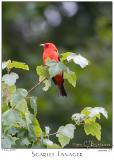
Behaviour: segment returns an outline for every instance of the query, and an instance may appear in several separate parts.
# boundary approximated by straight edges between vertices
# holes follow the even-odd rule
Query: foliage
[[[2,81],[6,82],[4,83],[10,86],[14,85],[16,82],[16,80],[20,77],[15,73],[11,72],[10,74],[6,74],[2,77]]]
[[[27,91],[26,89],[22,88],[17,88],[15,83],[17,78],[19,78],[18,73],[11,72],[12,68],[16,68],[28,70],[28,65],[20,62],[16,62],[8,60],[7,62],[3,62],[2,68],[7,70],[7,74],[3,75],[2,80],[3,81],[2,86],[2,148],[32,148],[36,147],[43,148],[63,148],[69,144],[71,139],[73,139],[75,131],[78,126],[83,124],[86,135],[90,134],[95,137],[99,140],[101,140],[101,127],[97,120],[100,119],[100,113],[106,117],[108,117],[107,112],[104,108],[100,107],[90,108],[92,107],[87,107],[82,110],[81,113],[76,113],[72,115],[72,119],[75,123],[66,124],[65,126],[60,126],[55,133],[50,133],[50,127],[46,126],[44,132],[40,125],[38,117],[38,112],[37,97],[33,96],[28,96],[31,90]],[[70,85],[71,84],[74,88],[76,84],[76,77],[75,72],[71,71],[67,65],[63,63],[65,60],[69,61],[67,56],[72,56],[73,61],[77,57],[73,57],[71,53],[68,52],[61,55],[64,61],[56,63],[57,62],[48,60],[45,66],[36,66],[37,75],[39,76],[39,80],[38,85],[44,82],[45,86],[42,90],[47,91],[50,86],[51,88],[51,78],[59,74],[63,73],[65,79],[67,79]],[[57,139],[58,139],[58,143],[52,141],[50,137],[56,135]],[[82,56],[81,61],[79,56],[78,62],[84,63],[86,59]],[[83,65],[82,69],[87,65]],[[87,63],[87,58],[86,61]]]
[[[11,63],[11,60],[9,60],[7,61],[2,63],[2,69],[8,68],[7,69],[9,70],[13,68],[24,69],[25,70],[29,70],[28,64],[27,66],[25,63],[24,63],[16,61],[12,61]]]
[[[57,132],[56,136],[58,137],[59,142],[63,148],[65,146],[68,144],[69,144],[71,138],[72,140],[74,138],[74,134],[75,126],[72,124],[68,124],[64,126],[62,126],[60,127]]]
[[[104,118],[108,118],[108,116],[107,112],[104,108],[100,107],[96,107],[92,108],[91,107],[87,107],[85,108],[80,112],[82,113],[76,113],[72,115],[72,120],[74,120],[77,125],[83,124],[84,126],[84,130],[86,134],[87,135],[91,134],[91,135],[96,137],[99,140],[101,140],[101,127],[99,123],[98,124],[97,119],[100,119],[100,113],[101,113],[106,117]]]
[[[63,63],[63,59],[69,61],[68,58],[67,60],[69,54],[69,56],[73,53],[67,52],[63,54],[61,54],[62,58],[61,57],[62,61],[62,62],[55,63],[57,62],[53,61],[52,61],[48,59],[46,62],[46,66],[37,66],[36,70],[40,80],[41,82],[43,79],[47,79],[42,83],[45,83],[45,88],[42,89],[46,91],[48,90],[48,89],[51,85],[50,79],[57,75],[58,74],[59,74],[63,73],[64,79],[67,79],[70,84],[74,87],[76,86],[76,76],[75,72],[71,71],[68,66],[67,66]],[[79,57],[78,59],[77,57],[78,62],[80,62],[82,63],[84,58],[84,62],[85,60],[84,56],[83,59],[80,61]],[[87,66],[85,65],[84,65],[83,68]],[[73,58],[72,56],[72,59],[75,59],[75,57]],[[89,61],[87,60],[86,60],[87,62]]]

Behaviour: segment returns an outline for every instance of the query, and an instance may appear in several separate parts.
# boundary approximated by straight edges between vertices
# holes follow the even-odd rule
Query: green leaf
[[[7,68],[7,67],[11,62],[11,60],[7,60],[9,61],[2,62],[2,70],[6,68]]]
[[[20,140],[21,138],[26,136],[27,130],[26,129],[28,128],[20,128],[22,129],[18,129],[17,138],[18,136]]]
[[[8,102],[10,102],[12,96],[16,90],[16,86],[15,85],[11,86],[6,85],[8,84],[2,83],[2,103],[6,103],[8,106]]]
[[[68,144],[69,144],[70,140],[70,138],[66,136],[62,135],[59,135],[58,139],[62,147],[62,148]]]
[[[74,136],[74,130],[77,128],[72,124],[68,124],[64,126],[61,126],[57,132],[59,133],[57,134],[62,134],[72,139]]]
[[[29,124],[28,127],[28,138],[31,139],[29,140],[34,142],[37,141],[37,137],[34,130],[33,124]]]
[[[74,87],[76,86],[76,76],[75,72],[73,72],[69,70],[66,71],[68,72],[64,72],[64,79],[67,79],[70,84]]]
[[[13,86],[9,86],[7,87],[8,89],[9,94],[12,95],[13,95],[16,90],[16,86],[14,84]]]
[[[38,121],[34,116],[33,121],[33,127],[36,137],[39,138],[41,136],[42,132],[42,130]]]
[[[11,90],[12,92],[10,93],[14,92],[16,89],[16,86],[15,85],[11,86],[9,86],[3,82],[2,83],[2,97],[5,96],[6,96],[6,92],[8,92],[9,95],[9,90]],[[14,91],[13,91],[13,90],[14,90]]]
[[[4,83],[10,86],[14,85],[15,84],[17,79],[19,78],[18,74],[17,74],[13,72],[9,73],[11,74],[7,74],[3,75],[2,80]]]
[[[2,138],[2,148],[7,149],[9,149],[13,146],[11,145],[15,145],[16,144],[16,140],[18,140],[18,138],[17,137],[13,137],[10,135],[6,135],[8,136],[3,135]]]
[[[27,103],[25,99],[23,99],[19,101],[15,107],[15,108],[18,112],[19,110],[24,116],[27,111],[28,113],[28,110]]]
[[[67,57],[72,53],[70,52],[66,52],[61,54],[62,57],[60,59],[62,62],[67,59]]]
[[[16,90],[16,86],[15,85],[11,86],[9,86],[3,82],[2,85],[2,97],[7,97],[10,101],[11,96],[13,95]]]
[[[19,129],[18,128],[10,127],[8,130],[8,134],[12,135],[13,136],[19,132]]]
[[[11,148],[11,142],[9,138],[5,136],[6,137],[4,137],[0,140],[2,140],[2,147],[3,149],[7,149]]]
[[[85,114],[85,116],[89,116],[90,112],[88,109],[90,107],[85,107],[81,112],[81,114]]]
[[[99,123],[95,122],[94,123],[88,124],[84,124],[84,128],[85,132],[88,136],[90,133],[93,137],[94,136],[99,140],[101,140],[101,127]]]
[[[9,108],[7,104],[8,103],[3,102],[2,105],[2,113],[7,111]]]
[[[13,95],[11,99],[11,106],[13,107],[17,105],[20,101],[26,97],[28,93],[27,90],[23,89],[19,88],[21,89],[17,89],[15,93]]]
[[[36,141],[36,135],[34,130],[33,119],[34,117],[30,112],[26,112],[28,113],[25,113],[26,125],[27,125],[28,133],[28,137],[29,137],[31,141]]]
[[[7,128],[14,127],[25,127],[26,126],[25,122],[21,117],[19,113],[15,110],[11,109],[7,110],[7,111],[3,113],[2,118],[2,123],[3,125],[9,127]]]
[[[48,65],[49,69],[48,68],[50,77],[51,78],[57,75],[62,73],[62,72],[67,70],[67,67],[61,62],[57,62],[59,63],[52,61],[47,61],[49,62],[45,64]]]
[[[6,68],[8,68],[8,66],[11,62],[11,60],[6,61],[2,62],[2,70]]]
[[[91,124],[95,122],[96,120],[96,118],[86,118],[84,121],[85,124]]]
[[[34,111],[35,116],[37,113],[37,97],[34,97],[34,96],[30,98],[30,103],[31,107]]]
[[[20,141],[20,145],[23,146],[27,146],[31,144],[31,143],[28,138],[29,137],[24,137],[26,138],[22,138]]]
[[[93,107],[88,107],[84,108],[81,112],[81,113],[86,115],[86,119],[83,121],[87,124],[90,124],[95,122],[97,118],[100,119],[100,113],[103,114],[107,119],[108,116],[107,111],[102,107],[97,107],[91,108]]]
[[[95,122],[98,117],[100,120],[100,114],[98,114],[92,117],[90,117],[90,108],[92,107],[85,107],[81,112],[82,115],[83,113],[86,117],[84,121],[86,125],[87,124],[90,124]]]
[[[45,91],[47,91],[51,85],[51,81],[46,79],[43,83],[46,85],[43,87],[44,92]]]
[[[36,70],[39,77],[39,81],[42,81],[43,79],[44,86],[43,89],[45,91],[47,91],[51,85],[51,81],[48,79],[45,78],[50,78],[49,77],[49,74],[47,66],[37,66]],[[46,79],[47,80],[45,80],[44,79]]]
[[[25,115],[26,123],[28,127],[31,123],[32,125],[33,116],[30,112],[26,112]]]
[[[47,66],[37,66],[36,69],[36,71],[39,77],[40,82],[41,81],[49,76],[48,70]]]
[[[20,62],[16,61],[12,61],[12,62],[8,64],[8,68],[10,69],[13,68],[17,68],[25,70],[29,70],[29,66],[27,64]]]
[[[63,147],[68,144],[69,144],[71,138],[72,140],[74,136],[74,134],[75,126],[72,124],[67,124],[67,125],[59,127],[58,131],[57,132],[56,137],[58,137],[58,139],[62,147]]]
[[[29,66],[26,64],[21,62],[15,61],[10,62],[12,61],[10,60],[3,62],[2,65],[2,69],[9,68],[7,69],[17,68],[27,70],[29,70]]]

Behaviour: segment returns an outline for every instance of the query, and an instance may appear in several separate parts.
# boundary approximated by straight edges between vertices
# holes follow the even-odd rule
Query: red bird
[[[45,65],[46,64],[46,60],[49,58],[51,60],[53,60],[58,63],[60,60],[58,53],[58,51],[56,47],[53,43],[44,43],[46,44],[41,44],[41,47],[42,45],[44,49],[43,56],[43,64]],[[61,73],[52,78],[56,86],[57,85],[58,86],[60,93],[61,96],[67,96],[66,92],[64,88],[64,84],[63,73]]]

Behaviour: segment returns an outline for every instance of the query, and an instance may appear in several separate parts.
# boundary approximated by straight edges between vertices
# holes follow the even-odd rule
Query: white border
[[[26,149],[8,150],[4,150],[0,149],[0,159],[3,160],[37,160],[70,160],[68,159],[73,160],[79,159],[82,160],[99,160],[103,159],[104,160],[108,160],[106,159],[112,160],[114,156],[114,148],[112,149]],[[63,153],[68,153],[66,154],[74,153],[74,156],[58,156],[58,152]],[[49,157],[47,154],[49,153],[54,153],[50,155],[55,155]],[[0,22],[0,32],[2,36],[1,27],[1,20]],[[92,0],[92,2],[97,2],[100,0]],[[1,16],[1,7],[2,3],[0,6],[0,18]],[[36,154],[38,156],[33,156],[32,152]],[[1,37],[0,35],[0,43],[2,44]],[[41,153],[45,155],[47,155],[48,156],[41,156]],[[114,11],[113,13],[113,23],[114,21]],[[47,0],[42,0],[42,2],[45,1],[49,1]],[[80,2],[83,1],[87,1],[85,0],[80,0]],[[102,2],[107,1],[105,0],[101,0]],[[113,65],[113,72],[114,70],[114,63]],[[114,123],[114,116],[113,118],[113,125]],[[81,156],[80,156],[80,152],[83,155]],[[19,2],[23,2],[23,0],[19,0],[21,1]],[[1,47],[2,45],[0,45],[0,49],[1,51]],[[0,63],[1,61],[1,55],[0,57]],[[113,75],[113,81],[114,79],[114,73]],[[79,156],[75,156],[77,153]],[[114,60],[114,55],[113,57],[113,62]],[[0,71],[0,76],[1,74],[1,69]],[[1,82],[0,84],[0,89],[1,87]],[[0,131],[1,129],[1,124],[0,126]],[[1,136],[1,131],[0,133],[0,138]],[[113,140],[113,145],[114,143],[114,138]],[[114,8],[114,4],[113,2],[113,6]],[[113,32],[113,36],[114,38],[114,34]],[[114,47],[114,43],[113,41],[113,45]],[[12,1],[14,0],[9,0]],[[38,0],[33,0],[36,1]],[[1,116],[1,111],[0,114]],[[65,0],[67,1],[69,0]],[[89,1],[91,0],[87,0]],[[1,102],[1,98],[0,100]],[[0,141],[1,142],[1,138]],[[1,143],[0,144],[1,147]],[[31,0],[28,0],[29,1]],[[114,88],[113,89],[114,91]]]

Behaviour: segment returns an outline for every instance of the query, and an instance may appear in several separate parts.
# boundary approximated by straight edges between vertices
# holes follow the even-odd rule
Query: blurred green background
[[[91,107],[102,106],[108,111],[109,117],[107,121],[103,116],[100,121],[102,128],[102,137],[101,142],[103,143],[112,144],[112,3],[110,2],[2,2],[2,40],[3,44],[2,49],[3,53],[2,55],[3,61],[10,59],[25,62],[30,66],[30,71],[17,71],[20,76],[20,80],[17,81],[17,86],[23,88],[30,89],[36,82],[38,78],[36,74],[36,66],[42,64],[42,55],[43,49],[39,45],[46,42],[52,42],[56,44],[60,53],[68,51],[71,51],[75,53],[79,53],[90,60],[90,65],[83,69],[82,69],[74,64],[69,64],[76,73],[77,75],[77,85],[75,89],[66,82],[64,83],[69,97],[59,97],[57,88],[53,85],[48,92],[41,91],[41,87],[36,88],[31,94],[38,96],[38,117],[43,129],[47,124],[52,128],[51,132],[55,132],[60,125],[64,125],[71,122],[71,116],[73,113],[80,112],[84,107],[89,106]],[[96,139],[91,136],[86,136],[82,127],[77,127],[75,134],[75,138],[70,142],[70,147],[75,147],[75,143],[85,143],[85,141],[93,140],[93,142],[97,143]]]

